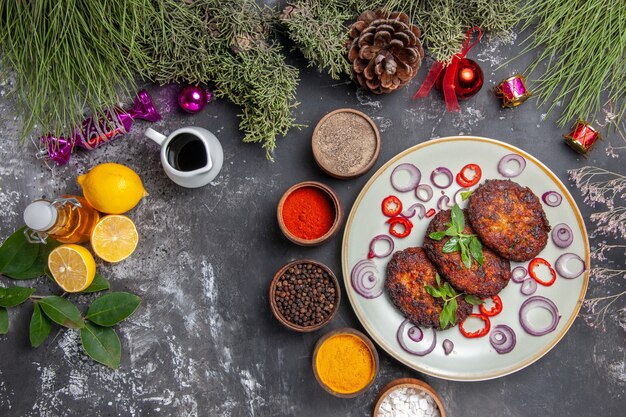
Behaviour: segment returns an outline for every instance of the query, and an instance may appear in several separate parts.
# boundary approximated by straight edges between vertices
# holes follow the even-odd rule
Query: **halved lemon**
[[[73,244],[65,244],[56,248],[49,254],[48,261],[48,267],[54,279],[61,288],[67,292],[80,292],[87,288],[93,281],[96,271],[96,267],[94,258],[88,250],[81,246]]]
[[[126,216],[120,215],[109,215],[104,217],[97,223],[92,232],[91,237],[91,245],[96,255],[107,262],[119,262],[131,255],[135,251],[139,238],[137,230],[132,220]]]

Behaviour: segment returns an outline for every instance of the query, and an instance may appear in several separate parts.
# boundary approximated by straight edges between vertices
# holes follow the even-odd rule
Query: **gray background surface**
[[[403,366],[379,349],[382,364],[374,385],[359,398],[345,400],[330,396],[315,383],[310,364],[313,345],[323,333],[343,325],[362,329],[344,296],[338,314],[326,328],[306,336],[285,330],[270,314],[267,287],[275,271],[287,262],[304,256],[322,261],[340,275],[341,233],[327,244],[316,248],[302,248],[289,243],[279,232],[275,210],[281,194],[296,181],[320,180],[336,188],[348,211],[364,183],[386,160],[408,147],[435,137],[468,134],[494,138],[513,144],[535,155],[567,183],[587,220],[591,210],[567,180],[566,170],[590,164],[625,173],[624,154],[610,158],[605,149],[609,142],[618,147],[620,139],[610,133],[586,161],[566,147],[561,136],[565,132],[532,100],[515,109],[502,110],[489,88],[508,75],[525,69],[526,58],[496,71],[496,67],[519,52],[519,39],[485,39],[468,55],[479,62],[485,74],[485,87],[478,95],[461,104],[460,114],[447,113],[439,91],[418,102],[410,100],[432,63],[428,60],[408,88],[388,96],[371,96],[346,80],[334,81],[310,68],[298,53],[289,53],[289,60],[302,70],[296,118],[309,127],[292,131],[279,142],[275,163],[267,162],[260,147],[241,143],[236,106],[219,99],[195,117],[180,113],[174,101],[178,86],[148,87],[164,117],[158,124],[137,121],[130,134],[92,152],[76,152],[68,166],[58,167],[35,159],[33,147],[19,145],[19,120],[13,101],[6,96],[12,81],[0,79],[0,238],[4,238],[21,225],[21,211],[33,199],[80,192],[75,177],[101,162],[120,162],[138,171],[151,195],[129,214],[137,224],[141,239],[137,252],[118,265],[98,263],[99,271],[110,279],[113,290],[128,290],[141,295],[143,302],[136,315],[118,327],[123,346],[122,366],[116,372],[90,361],[80,349],[77,331],[57,329],[40,349],[30,348],[27,331],[32,305],[11,309],[11,331],[0,339],[0,416],[58,415],[287,416],[369,416],[377,391],[393,378],[409,376],[426,380],[440,393],[450,416],[623,416],[625,403],[624,334],[615,316],[607,317],[606,330],[590,327],[580,317],[560,343],[537,363],[512,375],[492,381],[470,383],[450,382],[422,375]],[[359,180],[339,181],[328,177],[313,163],[309,140],[315,124],[325,113],[340,107],[353,107],[373,117],[382,134],[382,150],[376,166]],[[225,164],[217,180],[202,189],[186,190],[170,182],[160,167],[157,145],[141,135],[148,125],[166,134],[185,125],[203,126],[216,134],[224,146]],[[60,293],[43,278],[19,285],[36,285],[40,293]],[[601,296],[615,288],[591,281],[588,295]],[[623,264],[623,255],[618,252],[602,265]],[[94,296],[77,296],[77,302],[87,304]],[[13,283],[2,277],[3,286]]]

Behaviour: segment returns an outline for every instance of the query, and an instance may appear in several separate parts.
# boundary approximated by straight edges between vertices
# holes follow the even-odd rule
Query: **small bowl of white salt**
[[[393,381],[383,387],[379,394],[373,410],[373,417],[445,417],[446,415],[442,400],[432,387],[424,382],[413,378],[401,378]]]

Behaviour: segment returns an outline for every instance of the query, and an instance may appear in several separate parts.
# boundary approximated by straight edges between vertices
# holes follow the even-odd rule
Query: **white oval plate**
[[[572,197],[557,176],[533,156],[513,146],[496,140],[476,137],[447,137],[422,143],[404,151],[390,160],[373,175],[355,201],[346,224],[342,250],[342,265],[345,287],[353,309],[369,335],[393,357],[413,369],[442,379],[472,381],[497,378],[517,371],[535,362],[549,351],[565,334],[573,322],[584,299],[589,277],[590,254],[587,234],[582,217]],[[576,279],[567,279],[557,276],[556,282],[550,287],[539,285],[534,295],[546,296],[556,304],[562,317],[553,333],[538,337],[529,335],[521,328],[518,315],[521,304],[528,297],[521,294],[520,285],[511,281],[500,294],[504,307],[503,312],[491,319],[491,328],[499,324],[506,324],[513,329],[517,337],[516,347],[509,354],[498,354],[490,345],[488,336],[470,339],[464,337],[456,327],[437,332],[437,344],[432,352],[422,357],[410,354],[403,350],[397,341],[396,332],[404,318],[385,293],[374,299],[366,299],[355,292],[351,284],[350,273],[355,264],[367,256],[371,239],[377,235],[390,233],[381,210],[381,202],[387,195],[395,195],[401,199],[405,208],[418,201],[413,192],[401,193],[393,189],[390,183],[390,173],[400,163],[412,163],[420,169],[423,183],[430,184],[430,172],[439,166],[447,167],[455,174],[468,163],[477,163],[482,169],[481,183],[488,179],[503,179],[497,170],[497,165],[502,156],[515,152],[526,159],[527,165],[524,171],[512,180],[530,188],[540,199],[544,192],[554,190],[563,195],[563,202],[557,207],[543,206],[551,226],[561,223],[567,223],[573,230],[574,240],[571,246],[565,249],[557,248],[549,237],[547,247],[538,255],[553,264],[562,253],[573,252],[586,261],[587,271]],[[414,226],[410,235],[403,239],[394,238],[395,251],[422,245],[424,233],[430,220],[412,217]],[[374,258],[378,271],[377,278],[383,280],[389,256],[383,259]],[[547,315],[536,315],[534,310],[529,316],[539,327],[547,322]],[[452,353],[446,357],[441,344],[447,338],[455,344]],[[434,186],[434,196],[425,206],[434,209],[441,192]],[[451,198],[460,187],[455,183],[444,191]],[[511,262],[511,269],[518,265],[528,266],[528,262],[520,263]]]

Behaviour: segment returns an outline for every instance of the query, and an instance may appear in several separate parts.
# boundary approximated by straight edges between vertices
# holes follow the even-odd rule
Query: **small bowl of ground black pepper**
[[[381,142],[379,131],[373,120],[363,113],[354,109],[344,108],[330,112],[319,121],[314,130],[312,137],[312,149],[315,160],[319,167],[328,174],[339,179],[351,179],[364,174],[374,165],[379,155]]]
[[[319,329],[329,322],[337,312],[341,296],[341,292],[338,280],[330,269],[322,263],[312,260],[304,259],[291,262],[282,267],[275,275],[270,285],[269,295],[271,311],[279,322],[288,328],[300,332],[311,332]]]
[[[322,183],[311,181],[306,181],[294,185],[284,193],[278,204],[277,213],[279,227],[285,236],[292,242],[302,246],[314,246],[322,244],[332,238],[338,231],[343,220],[343,208],[338,196],[331,188]]]

